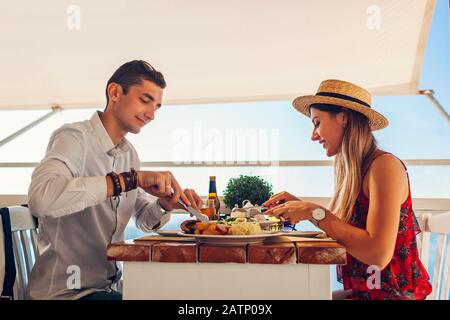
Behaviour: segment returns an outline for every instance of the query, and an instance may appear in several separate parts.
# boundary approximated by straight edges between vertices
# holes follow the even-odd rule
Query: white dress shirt
[[[112,171],[119,173],[128,171],[132,168],[139,170],[140,162],[135,149],[125,138],[115,147],[96,111],[90,120],[64,125],[52,134],[47,149],[45,157],[33,172],[28,195],[30,212],[39,219],[39,239],[38,243],[39,255],[30,276],[27,293],[29,299],[77,299],[97,291],[110,291],[121,278],[120,264],[107,260],[106,249],[110,243],[124,241],[124,230],[130,218],[134,217],[137,226],[146,232],[158,228],[168,222],[170,215],[164,212],[152,196],[139,188],[120,195],[120,200],[107,197],[106,174]]]

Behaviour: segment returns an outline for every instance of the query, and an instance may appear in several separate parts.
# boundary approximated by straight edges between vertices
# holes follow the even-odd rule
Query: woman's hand
[[[312,211],[317,208],[321,208],[321,206],[311,202],[296,200],[298,201],[289,201],[272,208],[265,212],[265,214],[288,220],[293,224],[297,224],[299,222],[303,220],[312,220]]]
[[[261,205],[265,206],[270,208],[289,201],[300,201],[302,200],[289,193],[285,191],[273,195],[269,200],[268,200]]]

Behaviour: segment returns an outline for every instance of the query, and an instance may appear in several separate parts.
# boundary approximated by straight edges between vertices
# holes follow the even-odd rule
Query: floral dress
[[[413,211],[411,195],[408,176],[408,185],[409,191],[407,200],[401,206],[399,227],[393,256],[390,262],[379,274],[378,281],[376,278],[376,273],[374,269],[363,263],[347,253],[347,264],[344,266],[338,266],[338,280],[343,283],[345,290],[352,289],[352,299],[411,300],[424,300],[432,291],[428,273],[419,259],[416,237],[421,231]],[[349,222],[352,226],[366,230],[366,225],[369,206],[369,200],[361,188],[360,192],[353,208],[353,213]]]

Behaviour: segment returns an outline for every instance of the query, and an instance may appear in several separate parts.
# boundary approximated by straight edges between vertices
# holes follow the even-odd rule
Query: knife
[[[197,218],[202,222],[209,222],[209,218],[208,216],[197,211],[193,208],[191,206],[187,206],[185,203],[180,200],[178,202],[184,209]]]

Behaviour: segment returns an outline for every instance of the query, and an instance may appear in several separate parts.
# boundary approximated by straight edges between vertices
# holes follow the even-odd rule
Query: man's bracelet
[[[120,181],[119,175],[113,171],[107,174],[107,176],[111,177],[111,178],[113,185],[113,197],[119,197],[122,192],[122,187]]]
[[[125,172],[121,173],[121,175],[123,178],[124,179],[125,191],[126,192],[133,190],[137,188],[137,171],[135,171],[132,167],[130,171],[131,172]]]

